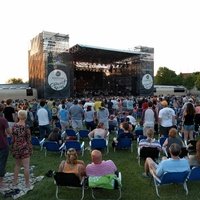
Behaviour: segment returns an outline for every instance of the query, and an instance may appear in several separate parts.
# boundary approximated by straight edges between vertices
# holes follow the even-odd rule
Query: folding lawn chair
[[[143,148],[138,147],[138,164],[141,165],[141,160],[144,160],[145,161],[147,157],[149,157],[153,159],[154,161],[158,160],[160,153],[159,149],[155,147],[141,147]]]
[[[196,165],[194,168],[193,166],[188,176],[187,180],[190,181],[200,181],[200,166],[197,167]]]
[[[45,141],[43,145],[43,147],[45,150],[45,158],[47,154],[47,152],[59,152],[60,153],[60,157],[62,157],[63,153],[64,144],[60,146],[59,145],[57,142],[53,141]]]
[[[121,181],[121,171],[120,173],[119,171],[118,176],[115,174],[111,174],[103,176],[94,176],[88,177],[88,186],[91,190],[91,195],[93,199],[100,199],[98,198],[97,197],[97,191],[99,191],[100,190],[100,193],[104,195],[105,193],[106,195],[105,199],[108,200],[109,198],[106,192],[105,190],[113,190],[115,194],[115,198],[113,197],[114,195],[112,195],[112,199],[118,199],[117,200],[121,199],[122,195],[121,194],[121,186],[122,188]],[[118,194],[116,194],[116,189],[118,192]],[[105,191],[104,193],[101,190]]]
[[[133,145],[132,138],[120,138],[120,139],[117,144],[114,148],[114,152],[118,149],[130,149],[132,153],[133,151]]]
[[[78,176],[77,176],[73,173],[55,172],[53,178],[54,176],[54,181],[56,185],[56,199],[61,200],[63,199],[61,197],[60,199],[61,193],[61,187],[64,187],[66,190],[66,186],[69,190],[70,189],[74,188],[81,189],[81,200],[85,197],[84,196],[85,178],[84,177],[81,181]],[[67,195],[65,195],[69,197],[65,199],[73,199],[69,196]]]
[[[159,178],[151,171],[151,173],[153,176],[154,183],[156,191],[157,196],[160,197],[158,189],[159,186],[170,184],[182,184],[185,191],[186,191],[186,195],[188,194],[188,190],[186,181],[189,173],[189,171],[179,172],[166,172],[161,176],[163,177]]]

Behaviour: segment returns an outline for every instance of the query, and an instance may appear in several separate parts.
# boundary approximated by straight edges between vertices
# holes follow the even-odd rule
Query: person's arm
[[[89,132],[88,136],[91,141],[94,137],[94,133],[95,129],[93,130],[90,132]]]
[[[62,161],[61,162],[59,166],[58,172],[63,172],[65,161],[64,160]]]
[[[168,144],[168,137],[164,142],[162,146],[162,147],[166,148]]]

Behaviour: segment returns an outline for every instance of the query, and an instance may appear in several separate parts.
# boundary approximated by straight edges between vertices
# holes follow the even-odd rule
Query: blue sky
[[[160,66],[165,66],[179,74],[181,72],[185,73],[189,72],[200,71],[200,61],[199,57],[200,37],[199,21],[200,17],[199,6],[198,0],[100,0],[20,0],[7,0],[0,2],[0,6],[1,10],[0,15],[1,24],[0,41],[1,68],[0,83],[4,83],[10,78],[21,78],[26,82],[28,79],[28,52],[30,40],[39,33],[43,31],[47,31],[66,34],[70,35],[70,47],[78,43],[96,46],[126,50],[133,50],[135,46],[141,45],[144,46],[154,47],[155,51],[154,57],[155,67],[155,73]]]

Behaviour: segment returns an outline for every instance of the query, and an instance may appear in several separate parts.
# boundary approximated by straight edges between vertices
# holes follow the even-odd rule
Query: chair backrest
[[[82,138],[88,138],[89,130],[79,130],[79,137]]]
[[[159,142],[162,147],[164,143],[167,138],[167,137],[162,136],[162,137],[159,138]]]
[[[147,139],[147,136],[141,135],[140,134],[137,138],[137,143],[138,143],[143,139]]]
[[[103,149],[107,147],[106,140],[101,138],[97,139],[95,138],[91,140],[91,148],[94,149]]]
[[[141,129],[136,129],[135,132],[135,134],[137,138],[142,135],[143,135],[143,130]]]
[[[188,179],[190,181],[200,181],[200,166],[196,167],[192,167],[192,168],[189,174]]]
[[[33,137],[32,135],[31,140],[32,145],[39,146],[40,146],[40,141],[38,137],[34,136]]]
[[[130,148],[132,144],[132,139],[130,138],[120,138],[120,139],[117,144],[117,147],[115,147],[121,149],[126,148]]]
[[[165,172],[160,179],[162,181],[158,184],[169,184],[174,183],[181,184],[185,182],[188,176],[189,172],[190,171],[186,171],[182,172]]]
[[[152,158],[153,160],[158,159],[160,151],[155,147],[142,147],[140,150],[140,157],[146,159],[148,157]]]
[[[81,151],[81,143],[78,141],[74,140],[70,140],[65,142],[65,147],[67,151],[69,149],[72,148],[76,149],[76,151]]]
[[[179,156],[181,158],[189,156],[188,155],[188,151],[186,147],[182,147],[181,150],[181,152]],[[167,152],[168,154],[169,159],[171,156],[169,152]]]
[[[56,180],[56,185],[59,186],[64,186],[77,187],[81,187],[80,180],[78,176],[77,176],[73,173],[56,172],[55,172],[54,177],[55,182]]]
[[[72,129],[66,129],[65,132],[67,136],[76,136],[76,132]]]
[[[54,141],[45,141],[43,145],[44,148],[48,151],[52,151],[57,152],[55,151],[60,151],[60,149],[58,148],[60,148],[58,143]]]

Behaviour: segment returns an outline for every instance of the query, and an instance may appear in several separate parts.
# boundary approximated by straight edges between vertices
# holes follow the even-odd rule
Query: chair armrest
[[[155,180],[159,183],[161,183],[161,181],[156,175],[153,170],[150,169],[150,172]]]
[[[39,142],[41,146],[44,144],[45,140],[45,138],[44,138]]]
[[[84,149],[85,144],[84,140],[81,144],[81,149]]]
[[[65,143],[64,143],[60,146],[59,150],[63,150],[65,146]]]

